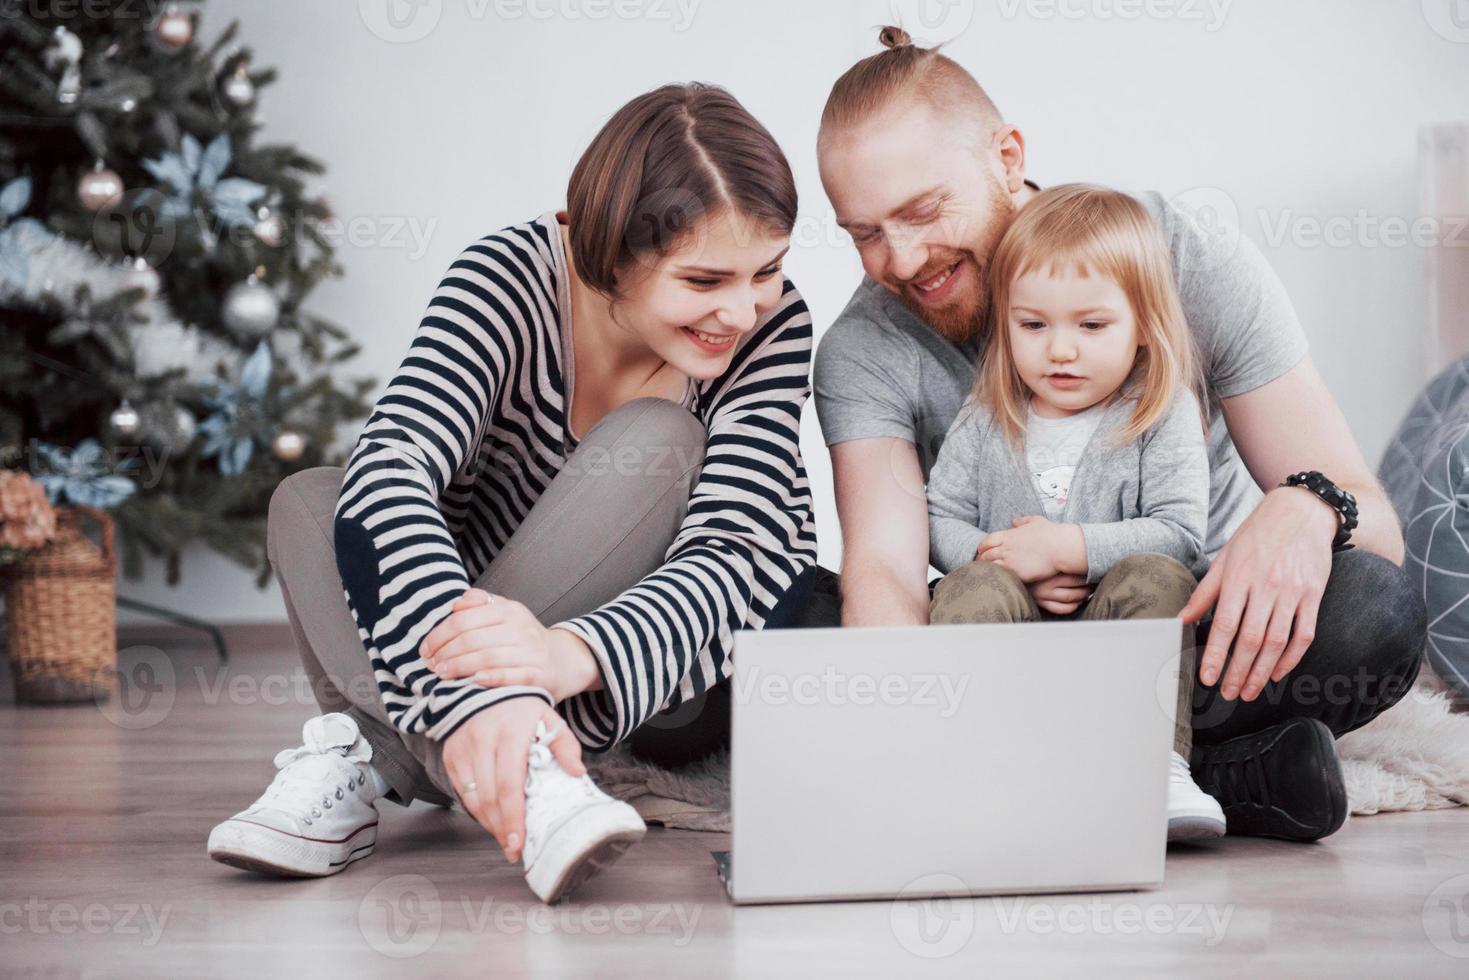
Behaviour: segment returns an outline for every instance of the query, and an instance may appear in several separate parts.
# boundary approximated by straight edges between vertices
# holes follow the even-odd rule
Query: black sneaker
[[[1294,718],[1261,731],[1228,740],[1217,745],[1195,747],[1191,756],[1191,770],[1199,786],[1223,806],[1229,833],[1304,841],[1321,839],[1337,831],[1346,820],[1348,810],[1342,772],[1331,730],[1321,721],[1310,718]]]

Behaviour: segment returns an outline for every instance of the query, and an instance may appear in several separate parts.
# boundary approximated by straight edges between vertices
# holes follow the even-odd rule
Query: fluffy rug
[[[1432,672],[1425,663],[1413,688],[1402,701],[1361,728],[1337,740],[1352,814],[1364,815],[1390,811],[1437,809],[1469,804],[1469,708],[1462,695]]]
[[[1469,703],[1425,665],[1413,689],[1401,702],[1362,728],[1337,740],[1352,814],[1362,815],[1393,811],[1437,809],[1469,804]],[[633,805],[647,822],[675,828],[729,832],[729,757],[727,751],[674,771],[634,759],[622,747],[587,762],[593,778],[606,792]]]

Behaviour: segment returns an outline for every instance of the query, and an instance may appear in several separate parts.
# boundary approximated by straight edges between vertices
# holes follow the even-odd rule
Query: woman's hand
[[[1070,615],[1078,610],[1089,598],[1095,589],[1088,584],[1084,575],[1064,573],[1059,573],[1050,577],[1028,584],[1027,588],[1039,608],[1056,615]]]
[[[519,685],[538,686],[550,692],[557,702],[595,686],[600,677],[593,656],[582,639],[567,631],[546,628],[523,604],[500,595],[492,598],[483,589],[471,588],[455,601],[450,615],[428,632],[420,646],[420,655],[437,675],[446,679],[470,678],[486,687]]]
[[[575,778],[587,772],[581,760],[580,745],[554,710],[538,697],[514,697],[480,711],[458,728],[443,744],[443,762],[458,797],[469,813],[496,838],[508,861],[515,863],[521,859],[525,837],[524,822],[524,790],[530,747],[534,739],[537,722],[544,722],[547,732],[555,733],[548,746],[564,770]]]
[[[1031,515],[1015,519],[1013,529],[989,533],[981,540],[976,555],[976,559],[991,561],[1012,571],[1026,584],[1035,583],[1062,573],[1085,574],[1085,542],[1079,525],[1055,523],[1044,517]]]

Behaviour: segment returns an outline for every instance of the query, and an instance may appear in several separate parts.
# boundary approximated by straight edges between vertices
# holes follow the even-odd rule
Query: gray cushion
[[[1469,695],[1469,361],[1468,357],[1455,363],[1431,381],[1406,416],[1384,454],[1378,474],[1402,522],[1406,549],[1405,569],[1421,586],[1428,612],[1427,657],[1435,672]]]

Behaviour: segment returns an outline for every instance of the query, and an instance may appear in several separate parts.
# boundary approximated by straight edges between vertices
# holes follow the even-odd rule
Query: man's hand
[[[1079,525],[1055,523],[1044,517],[1031,515],[1015,519],[1013,529],[989,533],[982,539],[976,553],[976,559],[990,561],[1009,569],[1027,584],[1050,578],[1062,573],[1085,573],[1085,541]],[[1079,554],[1082,567],[1076,567]]]
[[[1233,640],[1234,650],[1221,685],[1221,695],[1228,701],[1239,695],[1252,702],[1268,681],[1278,681],[1296,667],[1314,638],[1318,610],[1332,567],[1331,543],[1337,531],[1337,513],[1309,490],[1298,487],[1280,487],[1268,493],[1224,547],[1178,617],[1186,623],[1197,623],[1212,606],[1215,611],[1199,672],[1200,682],[1210,686],[1218,679]]]
[[[1077,611],[1093,592],[1095,588],[1087,584],[1085,575],[1059,573],[1055,575],[1027,584],[1027,588],[1039,608],[1056,615],[1069,615]]]
[[[601,680],[593,657],[583,640],[566,630],[547,629],[523,604],[499,595],[492,600],[486,591],[471,587],[456,600],[449,615],[424,637],[419,653],[437,675],[448,680],[469,677],[485,687],[520,685],[541,686],[558,701],[592,687]]]
[[[544,722],[548,732],[557,732],[549,747],[564,770],[575,778],[587,772],[581,761],[580,745],[554,710],[538,697],[515,697],[480,711],[458,728],[443,744],[443,761],[458,797],[471,815],[493,835],[511,864],[520,860],[524,843],[524,789],[530,749],[538,721]]]

